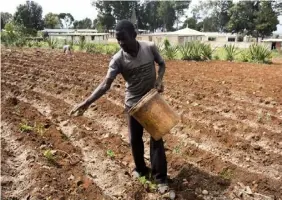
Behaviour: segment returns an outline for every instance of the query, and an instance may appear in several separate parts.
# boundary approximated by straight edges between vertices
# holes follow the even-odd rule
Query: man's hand
[[[158,79],[157,79],[155,83],[155,87],[159,93],[162,93],[164,90],[164,86],[162,80]]]
[[[76,116],[80,116],[84,114],[83,113],[87,110],[90,105],[88,103],[84,102],[81,103],[77,105],[71,110],[70,115],[75,115],[73,114],[77,113]]]

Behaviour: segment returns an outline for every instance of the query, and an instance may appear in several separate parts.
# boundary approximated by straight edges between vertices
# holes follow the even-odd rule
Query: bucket
[[[155,89],[150,90],[143,98],[138,101],[136,105],[129,110],[129,114],[135,118],[148,132],[155,140],[159,140],[166,134],[176,125],[177,125],[180,119],[179,117],[172,109]]]

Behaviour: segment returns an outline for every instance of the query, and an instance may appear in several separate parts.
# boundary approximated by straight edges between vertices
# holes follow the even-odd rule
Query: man
[[[116,27],[116,38],[121,48],[119,52],[115,54],[110,62],[107,74],[104,80],[86,100],[75,107],[71,113],[79,112],[81,114],[95,101],[103,95],[107,91],[118,74],[122,75],[126,82],[125,99],[125,106],[127,111],[133,106],[148,92],[155,87],[159,92],[163,92],[163,87],[162,82],[165,71],[165,64],[156,47],[152,42],[137,41],[136,38],[137,35],[133,24],[126,20],[121,20]],[[128,121],[130,137],[130,141],[133,157],[136,167],[133,173],[134,177],[148,176],[149,172],[149,168],[145,165],[144,157],[143,128],[141,124],[130,115]],[[167,164],[163,141],[162,139],[155,141],[151,136],[150,143],[150,156],[152,172],[152,176],[158,185],[159,192],[164,193],[168,190],[167,179]],[[156,71],[154,62],[158,63],[159,67],[158,76],[156,79]]]
[[[71,49],[70,45],[64,45],[63,48],[64,53],[67,54],[71,54]]]

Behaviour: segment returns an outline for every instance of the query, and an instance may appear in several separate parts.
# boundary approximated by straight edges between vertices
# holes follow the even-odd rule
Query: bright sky
[[[43,10],[43,18],[48,12],[59,13],[71,13],[75,19],[76,20],[81,20],[87,17],[91,19],[91,20],[95,19],[97,15],[97,11],[95,9],[91,4],[91,0],[35,0],[35,3],[36,2],[42,6]],[[14,14],[18,5],[23,4],[27,1],[23,0],[13,0],[3,1],[5,0],[1,1],[1,6],[0,10],[4,12],[8,12],[12,14]],[[282,25],[278,25],[277,26],[278,29],[277,32],[282,33]],[[196,0],[192,0],[192,3],[190,7],[191,7],[195,4]],[[279,18],[280,24],[282,24],[282,16],[279,16]]]
[[[71,13],[75,19],[76,20],[81,20],[87,17],[91,19],[95,19],[97,15],[97,12],[93,6],[91,6],[91,0],[35,0],[35,3],[36,2],[42,6],[43,12],[43,18],[47,13],[51,12],[56,13]],[[1,11],[6,12],[10,12],[8,13],[14,14],[18,5],[21,4],[25,4],[26,0],[9,0],[7,1],[1,1]]]

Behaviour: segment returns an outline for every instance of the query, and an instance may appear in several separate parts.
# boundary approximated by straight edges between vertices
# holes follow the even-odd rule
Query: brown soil
[[[124,82],[120,76],[115,81],[110,91],[93,105],[82,117],[71,117],[67,114],[73,106],[83,100],[98,85],[105,75],[110,56],[76,53],[72,56],[67,56],[58,51],[25,49],[2,49],[1,72],[1,112],[2,116],[1,159],[1,173],[2,199],[146,199],[156,199],[160,197],[156,192],[148,190],[129,176],[134,166],[129,145],[126,118],[123,112]],[[271,65],[225,62],[221,61],[197,62],[167,61],[164,97],[181,116],[181,123],[165,136],[165,142],[169,173],[171,178],[170,187],[176,191],[177,199],[281,199],[282,191],[282,65],[277,62]],[[146,146],[145,159],[149,162],[148,133],[144,138]],[[252,194],[245,196],[240,192],[244,186],[251,188]],[[43,155],[50,149],[54,155],[51,159]],[[25,124],[31,126],[33,130],[22,130]],[[107,154],[108,149],[115,153],[113,157]],[[209,194],[204,196],[202,190],[207,190]]]

